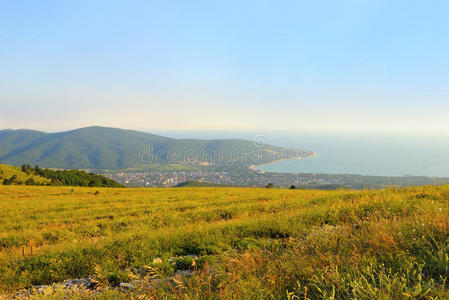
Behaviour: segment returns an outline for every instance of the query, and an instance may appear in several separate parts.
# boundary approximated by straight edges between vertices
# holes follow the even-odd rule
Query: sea
[[[223,138],[241,138],[250,140],[257,139],[265,141],[272,145],[305,149],[316,152],[317,156],[295,160],[282,161],[262,166],[256,166],[256,169],[274,172],[307,173],[334,174],[353,174],[383,176],[416,176],[449,177],[449,136],[419,134],[415,135],[369,134],[347,134],[284,132],[212,132],[190,131],[188,132],[159,132],[163,135],[179,138],[202,138],[206,139]]]

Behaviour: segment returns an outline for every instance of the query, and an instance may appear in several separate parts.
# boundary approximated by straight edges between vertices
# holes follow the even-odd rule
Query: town
[[[158,171],[150,171],[146,172],[130,172],[110,173],[102,174],[116,181],[128,186],[163,187],[172,187],[187,181],[194,181],[233,186],[244,186],[253,187],[264,186],[269,183],[280,186],[301,185],[315,185],[338,184],[339,182],[333,179],[325,178],[311,174],[270,173],[253,171],[245,174],[238,172],[225,171],[221,172],[207,171],[168,171],[164,172]]]
[[[449,183],[449,178],[417,176],[400,176],[396,177],[378,176],[351,175],[347,174],[309,174],[279,173],[250,170],[247,172],[242,172],[237,171],[159,171],[103,173],[103,175],[129,187],[174,187],[184,182],[193,181],[223,185],[245,187],[263,187],[270,183],[275,187],[289,187],[293,185],[298,188],[314,188],[325,189],[348,188],[358,189],[373,188],[383,188],[389,186],[404,186],[427,185]]]

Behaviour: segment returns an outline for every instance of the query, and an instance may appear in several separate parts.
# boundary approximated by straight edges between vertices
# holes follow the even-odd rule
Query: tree
[[[294,190],[296,189],[296,186],[292,184],[289,189]]]
[[[31,178],[29,178],[25,181],[25,185],[36,185],[36,183],[33,178],[29,177]]]
[[[7,179],[6,178],[3,182],[4,185],[12,185],[21,184],[21,182],[17,179],[17,175],[13,175],[11,178]]]
[[[23,164],[21,167],[21,171],[29,175],[29,174],[33,172],[33,168],[28,164]]]
[[[34,168],[34,171],[36,175],[40,175],[40,169],[38,165],[37,164]]]
[[[274,188],[274,187],[273,183],[268,183],[265,187],[265,188],[270,189]]]

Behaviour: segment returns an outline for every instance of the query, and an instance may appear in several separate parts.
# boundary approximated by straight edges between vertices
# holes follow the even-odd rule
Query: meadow
[[[70,278],[92,277],[102,286],[115,286],[122,282],[132,283],[137,287],[128,291],[109,290],[95,297],[133,299],[145,298],[166,299],[438,299],[448,299],[449,251],[449,185],[360,191],[342,190],[331,191],[240,188],[186,188],[146,189],[25,186],[0,186],[0,292],[7,297],[22,289],[37,285],[57,283]],[[94,297],[80,291],[77,297],[81,299]]]

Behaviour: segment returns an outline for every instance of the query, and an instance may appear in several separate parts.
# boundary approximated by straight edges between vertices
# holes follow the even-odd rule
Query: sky
[[[94,125],[108,126],[149,131],[174,130],[260,131],[265,130],[323,132],[366,132],[416,134],[449,134],[449,27],[449,1],[381,0],[297,1],[195,1],[100,1],[90,0],[68,1],[0,1],[0,128],[25,128],[49,131],[65,130]]]

